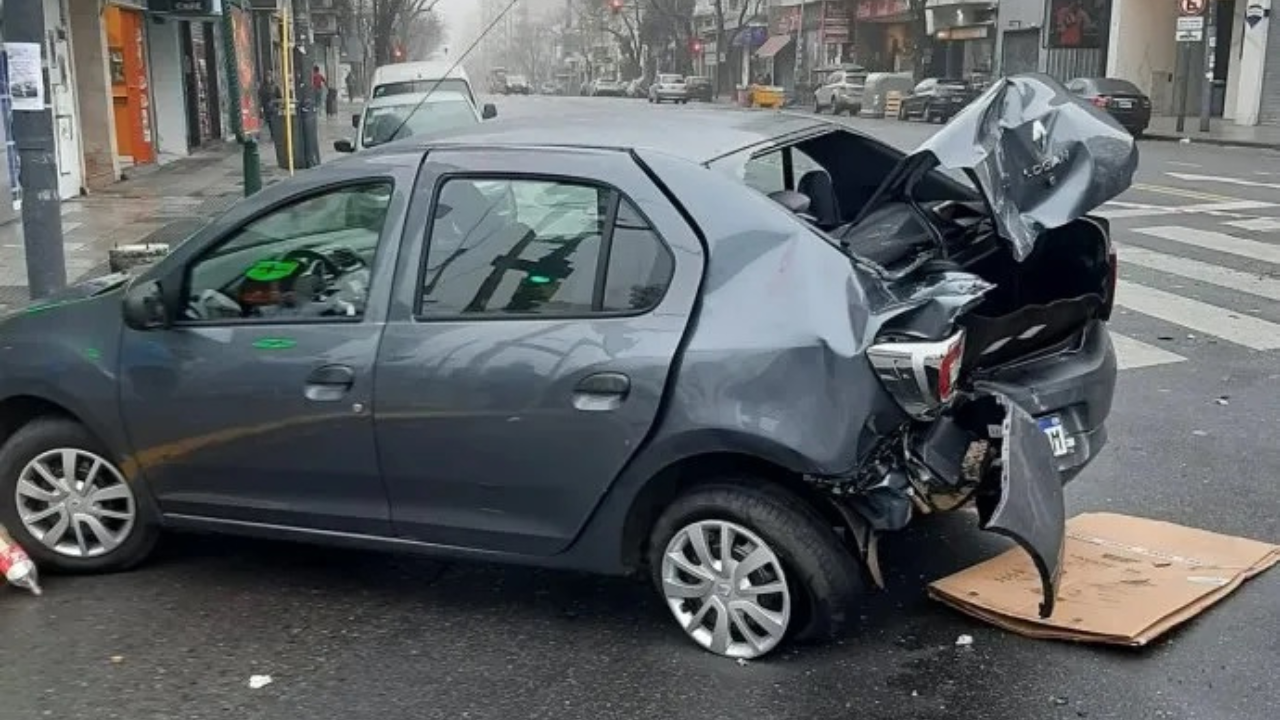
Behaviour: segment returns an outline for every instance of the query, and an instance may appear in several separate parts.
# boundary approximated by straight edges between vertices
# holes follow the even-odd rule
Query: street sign
[[[1195,30],[1175,30],[1175,40],[1178,42],[1201,42],[1203,39],[1203,29],[1197,29]]]
[[[1202,31],[1205,24],[1205,18],[1202,16],[1183,16],[1178,18],[1177,17],[1176,28],[1178,32],[1191,31]]]
[[[1179,7],[1181,15],[1186,16],[1197,16],[1203,14],[1207,6],[1207,0],[1179,0]]]

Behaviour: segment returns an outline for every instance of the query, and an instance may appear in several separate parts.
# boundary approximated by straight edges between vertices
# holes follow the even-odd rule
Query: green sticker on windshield
[[[269,282],[276,281],[292,276],[299,266],[297,261],[284,261],[260,260],[251,267],[245,274],[248,279],[260,282]]]
[[[262,338],[253,343],[254,348],[262,350],[281,350],[294,348],[297,344],[295,340],[284,338]]]

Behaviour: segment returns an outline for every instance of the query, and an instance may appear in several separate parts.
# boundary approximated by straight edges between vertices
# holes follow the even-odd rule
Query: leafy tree
[[[725,0],[712,0],[717,35],[716,50],[723,59],[717,57],[717,92],[733,93],[735,84],[734,79],[740,76],[741,68],[741,54],[730,51],[740,34],[746,30],[745,26],[748,20],[764,11],[764,0],[744,0],[739,7],[735,24],[730,28],[728,20],[732,15],[726,12]]]

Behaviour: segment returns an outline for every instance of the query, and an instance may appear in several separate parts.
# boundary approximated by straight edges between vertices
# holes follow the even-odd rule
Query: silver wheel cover
[[[28,463],[19,474],[15,496],[17,513],[26,531],[48,549],[65,557],[83,559],[100,557],[111,553],[127,540],[136,523],[137,507],[132,489],[112,463],[94,453],[80,449],[60,448],[43,453]]]
[[[791,617],[791,593],[783,567],[775,552],[754,533],[735,523],[719,520],[705,520],[690,524],[677,532],[667,546],[661,564],[662,592],[676,620],[690,637],[703,648],[722,656],[749,659],[761,656],[773,650],[785,637]]]

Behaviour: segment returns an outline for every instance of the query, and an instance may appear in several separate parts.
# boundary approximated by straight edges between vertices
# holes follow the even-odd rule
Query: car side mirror
[[[122,307],[123,318],[127,327],[140,332],[169,327],[170,323],[168,311],[165,305],[161,286],[156,280],[145,282],[136,282],[129,287],[124,296]]]
[[[360,125],[360,114],[352,114],[352,128],[358,129]]]
[[[482,119],[488,120],[497,117],[497,107],[492,103],[486,103],[482,109]]]
[[[354,145],[350,139],[341,139],[334,141],[333,146],[336,151],[342,153],[350,153],[355,152]]]

